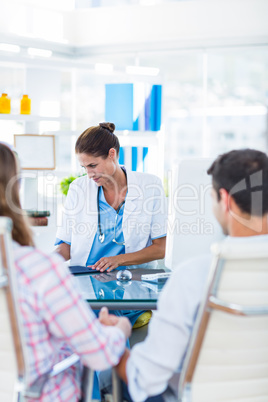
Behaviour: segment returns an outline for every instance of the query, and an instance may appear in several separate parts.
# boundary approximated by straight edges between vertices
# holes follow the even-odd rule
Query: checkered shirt
[[[15,266],[17,273],[19,305],[23,323],[23,329],[26,346],[27,383],[31,384],[41,375],[49,371],[53,365],[72,353],[76,353],[80,356],[82,364],[97,370],[103,370],[117,364],[125,348],[125,339],[123,333],[120,329],[101,325],[92,310],[83,300],[75,288],[73,279],[60,256],[56,254],[49,256],[31,247],[22,247],[14,243]],[[77,401],[80,396],[80,368],[73,367],[46,382],[40,401],[44,402]]]

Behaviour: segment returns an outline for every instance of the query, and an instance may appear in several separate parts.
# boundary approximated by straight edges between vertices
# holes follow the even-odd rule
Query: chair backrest
[[[268,246],[266,242],[257,242],[237,244],[228,241],[213,245],[212,250],[214,256],[209,283],[206,295],[200,308],[180,378],[179,389],[179,400],[186,400],[187,392],[191,402],[255,402],[268,401]]]
[[[13,263],[11,245],[11,237],[12,221],[8,218],[1,217],[0,220],[0,329],[0,401],[10,401],[17,400],[17,393],[23,385],[22,380],[24,376],[25,368],[22,350],[20,331],[20,325],[16,308],[16,304],[13,298],[16,291],[14,287],[15,283],[13,280],[14,270],[11,269]]]

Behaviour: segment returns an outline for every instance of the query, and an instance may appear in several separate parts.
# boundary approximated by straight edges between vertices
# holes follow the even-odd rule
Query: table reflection
[[[98,273],[94,274],[78,275],[74,277],[76,284],[76,286],[84,299],[89,302],[92,308],[99,308],[106,305],[110,307],[124,309],[124,308],[141,309],[156,308],[156,303],[160,293],[164,285],[160,285],[146,282],[140,280],[141,274],[146,273],[143,268],[140,272],[136,269],[132,270],[133,278],[131,281],[123,282],[116,280],[116,275],[117,271],[113,271],[110,273]],[[154,270],[154,272],[165,272],[162,270]]]

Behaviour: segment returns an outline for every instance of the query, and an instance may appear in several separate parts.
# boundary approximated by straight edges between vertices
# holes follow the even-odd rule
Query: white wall
[[[159,48],[186,47],[226,44],[260,43],[267,42],[268,36],[268,26],[267,22],[268,0],[210,0],[206,1],[174,2],[151,6],[139,6],[108,8],[97,8],[89,10],[76,10],[76,35],[73,43],[85,46],[109,46],[123,44],[138,45],[140,49],[149,47],[152,51],[152,46]]]
[[[165,3],[153,6],[134,6],[79,9],[72,11],[65,11],[47,10],[27,5],[17,1],[4,2],[0,7],[0,30],[1,42],[9,38],[13,41],[35,41],[42,38],[60,46],[68,51],[73,50],[72,46],[81,47],[80,52],[89,48],[94,52],[112,51],[111,47],[121,47],[125,50],[165,49],[227,45],[255,44],[268,43],[268,26],[267,22],[268,8],[268,0],[205,0],[204,1],[176,2]]]

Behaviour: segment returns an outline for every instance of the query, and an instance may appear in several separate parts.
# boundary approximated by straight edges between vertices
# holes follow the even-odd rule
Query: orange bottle
[[[31,112],[31,99],[27,97],[29,96],[24,94],[21,100],[20,107],[20,114],[30,114]]]
[[[6,93],[2,93],[2,96],[0,98],[0,113],[2,113],[9,114],[11,111],[11,100],[7,95]]]

